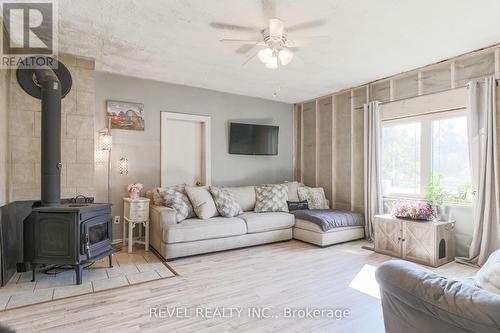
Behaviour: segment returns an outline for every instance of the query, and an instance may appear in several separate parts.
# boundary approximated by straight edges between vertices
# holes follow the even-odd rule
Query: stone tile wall
[[[95,102],[94,61],[70,55],[61,55],[60,59],[68,68],[72,74],[73,84],[71,91],[63,100],[62,107],[62,158],[63,168],[61,174],[61,194],[63,198],[69,198],[79,194],[94,196],[94,124]],[[9,201],[40,199],[41,155],[41,122],[40,101],[26,94],[19,85],[14,74],[9,76],[10,91],[8,132],[8,141],[10,170],[9,191]]]

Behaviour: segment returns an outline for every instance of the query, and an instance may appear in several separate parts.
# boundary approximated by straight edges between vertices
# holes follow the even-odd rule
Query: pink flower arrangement
[[[395,217],[402,218],[409,218],[415,220],[433,220],[436,216],[436,210],[431,204],[424,202],[405,200],[395,201],[392,207],[392,213]]]
[[[128,190],[129,192],[138,193],[143,189],[143,184],[139,183],[135,183],[133,184],[129,184],[128,186]]]

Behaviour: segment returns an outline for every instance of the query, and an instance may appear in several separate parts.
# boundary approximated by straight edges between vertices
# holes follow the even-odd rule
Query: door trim
[[[211,185],[211,116],[181,113],[165,111],[161,111],[161,132],[160,139],[161,161],[161,187],[166,187],[166,182],[164,168],[167,164],[166,162],[168,157],[163,146],[163,136],[165,131],[167,119],[197,122],[201,123],[202,127],[202,158],[201,156],[202,164],[202,185]]]

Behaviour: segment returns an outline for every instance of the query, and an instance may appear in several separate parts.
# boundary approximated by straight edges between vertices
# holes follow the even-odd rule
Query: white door
[[[206,116],[200,116],[168,112],[162,112],[161,141],[161,158],[162,162],[161,171],[161,186],[166,186],[180,184],[185,184],[193,186],[198,185],[210,185],[210,118]]]

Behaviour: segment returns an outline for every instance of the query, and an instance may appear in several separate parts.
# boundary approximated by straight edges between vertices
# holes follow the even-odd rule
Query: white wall
[[[240,185],[281,182],[292,179],[292,148],[293,114],[292,105],[283,103],[208,90],[110,74],[96,72],[95,77],[96,104],[95,125],[96,132],[106,126],[105,113],[107,99],[144,103],[145,113],[145,131],[112,130],[113,140],[112,163],[112,199],[114,215],[122,215],[122,197],[127,196],[126,185],[133,182],[141,182],[148,189],[160,186],[160,111],[168,111],[211,116],[212,183],[220,185]],[[279,126],[279,154],[275,156],[248,156],[228,154],[228,124],[232,121],[275,125]],[[105,166],[96,164],[96,199],[104,202],[107,198],[106,183],[107,175]],[[119,175],[117,171],[117,162],[122,155],[129,160],[129,174],[125,176]],[[121,238],[121,226],[115,226],[114,238]]]

